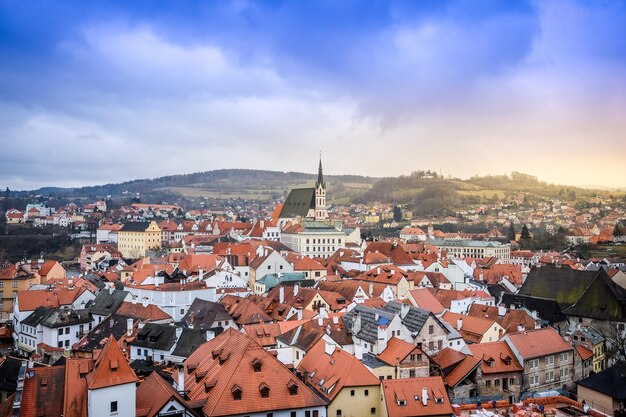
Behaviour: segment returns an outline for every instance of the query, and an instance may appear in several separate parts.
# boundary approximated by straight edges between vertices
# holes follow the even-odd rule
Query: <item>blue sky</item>
[[[556,183],[626,186],[626,2],[620,1],[258,1],[180,1],[158,2],[0,1],[0,187],[19,189],[50,185],[73,186],[224,168],[251,168],[315,172],[318,151],[322,149],[327,172],[382,176],[406,174],[418,169],[435,169],[457,177],[522,170]]]

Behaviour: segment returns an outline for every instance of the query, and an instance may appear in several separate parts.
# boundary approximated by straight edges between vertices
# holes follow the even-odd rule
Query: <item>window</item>
[[[444,341],[440,340],[438,342],[438,350],[442,350],[443,348],[443,342]]]
[[[485,382],[485,386],[487,387],[491,387],[491,380],[486,380]]]
[[[538,359],[534,359],[529,361],[529,368],[532,369],[537,368],[539,365],[539,361]]]
[[[429,334],[434,334],[434,325],[429,325]]]
[[[374,407],[372,407],[370,411],[371,414],[374,415],[376,414],[376,408]]]
[[[499,387],[500,385],[500,381],[501,380],[498,379],[494,380],[494,385],[495,387]]]
[[[554,356],[547,356],[545,359],[545,364],[549,366],[554,364]]]
[[[18,288],[18,283],[17,281],[13,281],[13,288]]]
[[[560,362],[567,362],[568,358],[568,354],[566,351],[565,353],[561,353],[560,356]]]
[[[294,411],[293,410],[290,414],[290,417],[296,417],[297,415],[298,414]]]
[[[548,371],[550,372],[546,372],[546,382],[552,382],[554,379],[554,372],[552,371]]]
[[[69,340],[65,340],[65,347],[69,347],[69,343],[70,341]]]
[[[112,401],[110,404],[110,413],[117,413],[118,409],[118,402],[116,401]]]
[[[531,386],[536,385],[540,382],[539,381],[538,375],[532,375],[530,378],[530,384]]]
[[[63,330],[64,329],[60,328],[58,330],[58,335],[63,335]]]
[[[273,413],[267,413],[267,417],[273,417]]]
[[[367,397],[369,394],[369,392],[366,388],[364,391],[364,395]]]
[[[515,379],[516,378],[513,377],[509,378],[509,384],[515,384]]]
[[[429,351],[434,351],[434,341],[430,341],[429,344]]]
[[[70,328],[68,327],[65,328],[65,333],[66,335],[70,333]]]
[[[353,398],[355,395],[355,390],[351,390],[350,393],[350,394]]]

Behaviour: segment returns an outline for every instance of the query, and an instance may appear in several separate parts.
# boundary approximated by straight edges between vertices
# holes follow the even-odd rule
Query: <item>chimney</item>
[[[328,318],[328,315],[325,307],[320,307],[319,312],[319,316],[321,316],[323,318]]]
[[[457,330],[461,330],[462,328],[463,323],[463,319],[461,318],[460,317],[457,321]]]
[[[133,320],[132,318],[128,318],[127,321],[127,334],[128,336],[132,335],[133,331]]]
[[[175,335],[177,340],[181,337],[183,329],[181,328],[183,327],[176,326],[175,329]]]
[[[332,320],[333,324],[338,324],[339,322],[339,317],[335,315],[336,316],[333,316]]]
[[[293,295],[296,296],[298,295],[299,289],[299,285],[297,284],[295,284],[293,290]]]
[[[321,317],[321,313],[317,318],[318,326],[322,327],[323,325],[323,320],[324,320],[322,316]]]
[[[401,303],[401,308],[400,315],[401,319],[404,319],[408,313],[410,308],[410,306],[409,305],[405,303]]]
[[[371,298],[373,297],[374,289],[374,285],[372,281],[370,281],[369,284],[369,297]]]
[[[302,308],[301,308],[297,310],[297,320],[301,320],[303,319],[303,315]]]
[[[331,355],[334,353],[336,346],[333,344],[326,341],[324,341],[325,343],[325,353],[329,355]]]
[[[206,339],[207,341],[211,340],[215,338],[215,332],[212,330],[207,330],[206,333]]]
[[[115,321],[112,317],[110,320],[110,323],[109,324],[111,328],[114,327]]]
[[[378,267],[377,266],[376,275],[380,275],[381,271],[381,269],[382,268]]]
[[[517,331],[519,332],[523,332],[525,330],[525,326],[523,324],[519,324],[517,327]]]
[[[362,360],[363,356],[363,349],[361,345],[357,344],[354,345],[355,352],[354,356],[359,360]]]
[[[183,395],[185,390],[184,381],[185,380],[184,367],[183,363],[179,363],[177,367],[177,386],[178,392],[182,395]]]
[[[428,394],[426,387],[422,388],[422,402],[423,406],[427,406]]]
[[[201,281],[203,280],[204,275],[204,271],[201,267],[199,270],[198,276],[198,280]]]
[[[279,303],[284,303],[285,294],[284,293],[284,287],[281,285],[279,288]]]
[[[109,294],[113,294],[114,290],[114,288],[112,284],[110,287],[109,285],[108,291],[109,289]]]

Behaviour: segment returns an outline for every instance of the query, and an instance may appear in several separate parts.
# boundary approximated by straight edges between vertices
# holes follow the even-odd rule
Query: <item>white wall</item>
[[[136,387],[135,383],[129,383],[120,385],[93,390],[88,390],[88,417],[108,417],[110,416],[129,417],[136,415]],[[118,411],[115,413],[110,413],[111,401],[117,401]]]

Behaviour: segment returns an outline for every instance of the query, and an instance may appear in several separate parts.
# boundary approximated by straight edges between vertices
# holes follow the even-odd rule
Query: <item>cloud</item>
[[[81,185],[229,167],[314,171],[318,149],[323,149],[328,172],[394,176],[426,167],[457,176],[523,170],[553,181],[599,183],[608,178],[624,177],[622,141],[626,128],[622,113],[626,100],[624,5],[618,2],[595,3],[569,2],[484,2],[478,11],[471,2],[374,2],[278,2],[241,2],[169,4],[157,10],[139,1],[121,8],[113,3],[89,11],[67,4],[63,10],[10,7],[0,21],[0,93],[0,140],[7,151],[0,154],[0,182],[16,189],[47,185]],[[54,28],[43,16],[59,18]],[[590,148],[603,156],[589,159]],[[32,32],[23,24],[31,19]]]

